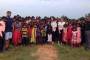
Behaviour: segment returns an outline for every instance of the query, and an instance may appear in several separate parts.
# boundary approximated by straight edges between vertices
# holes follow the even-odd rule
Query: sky
[[[40,17],[49,16],[54,16],[59,17],[63,15],[68,17],[71,18],[78,18],[85,15],[85,14],[90,13],[90,0],[0,0],[0,16],[5,16],[6,14],[5,15],[6,11],[10,10],[8,11],[12,11],[12,16],[19,14],[20,15],[24,17],[27,16],[42,16]]]

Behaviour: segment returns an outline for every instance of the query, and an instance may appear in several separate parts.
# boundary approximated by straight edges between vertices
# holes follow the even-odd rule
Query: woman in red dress
[[[67,43],[70,44],[71,44],[72,34],[72,24],[70,22],[67,28]]]
[[[28,31],[29,35],[29,43],[31,43],[30,40],[31,42],[31,38],[32,30],[32,24],[29,23]]]
[[[68,40],[67,42],[67,25],[65,23],[63,30],[63,44],[67,44]]]
[[[21,42],[21,23],[19,21],[15,21],[14,23],[13,30],[13,43],[16,48]]]

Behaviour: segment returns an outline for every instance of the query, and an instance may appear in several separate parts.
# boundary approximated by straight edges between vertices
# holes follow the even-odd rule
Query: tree
[[[63,16],[60,17],[63,18],[65,20],[69,20],[69,18],[68,17],[63,15]]]
[[[90,20],[90,13],[89,13],[85,15],[85,18],[88,20]]]
[[[83,21],[81,20],[85,20],[85,17],[80,17],[78,20]]]

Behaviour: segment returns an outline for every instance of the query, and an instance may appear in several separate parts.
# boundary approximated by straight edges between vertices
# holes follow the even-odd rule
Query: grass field
[[[32,55],[34,52],[35,54],[35,52],[37,48],[34,46],[32,47],[24,47],[12,48],[10,50],[3,52],[5,53],[0,53],[0,60],[36,60],[36,57]]]
[[[2,53],[0,53],[0,60],[38,60],[37,54],[36,56],[35,54],[38,48],[37,46],[28,47],[30,46],[24,47],[20,46],[22,47],[14,48],[12,47],[11,49]],[[57,51],[57,56],[59,57],[55,60],[90,60],[90,51],[86,51],[83,47],[79,48],[72,48],[68,46],[64,46],[62,45],[60,46],[56,44],[55,47]],[[42,52],[43,52],[43,51],[42,50]]]
[[[90,60],[90,51],[87,51],[83,48],[85,47],[76,48],[72,48],[69,46],[62,46],[56,45],[58,52],[58,60]]]

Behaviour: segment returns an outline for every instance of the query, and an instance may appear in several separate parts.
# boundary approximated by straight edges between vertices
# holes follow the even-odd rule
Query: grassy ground
[[[33,56],[33,52],[34,54],[37,48],[34,46],[32,47],[24,47],[12,48],[8,51],[1,53],[0,54],[0,60],[36,60],[36,58],[37,57]]]
[[[8,51],[1,53],[0,54],[0,60],[38,60],[37,57],[38,56],[34,54],[36,53],[38,47],[37,46],[27,47],[29,46],[25,47],[21,47],[15,48],[13,47]],[[57,45],[55,45],[58,57],[58,59],[56,60],[90,60],[90,51],[86,51],[83,47],[79,48],[72,48],[68,46],[66,46],[60,45],[60,46],[56,44]],[[50,50],[50,49],[49,48],[49,50]],[[43,51],[42,52],[43,54]],[[44,52],[45,52],[45,51],[44,50]],[[46,52],[47,52],[47,51],[46,50]]]
[[[69,46],[65,46],[61,45],[63,46],[56,45],[58,52],[58,60],[90,60],[90,51],[86,51],[83,47],[79,48],[72,48]]]

